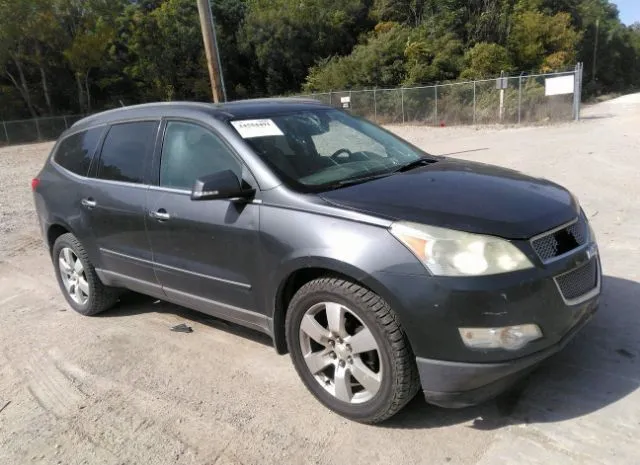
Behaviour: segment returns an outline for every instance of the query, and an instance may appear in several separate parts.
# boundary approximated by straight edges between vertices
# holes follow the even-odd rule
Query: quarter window
[[[74,134],[61,141],[54,157],[56,163],[66,169],[76,174],[83,176],[87,175],[93,156],[100,138],[103,132],[103,128],[94,128]]]
[[[160,172],[160,186],[188,190],[192,188],[195,181],[199,177],[227,170],[233,171],[240,180],[242,173],[242,168],[240,163],[227,146],[212,132],[198,125],[184,122],[169,122],[166,129],[162,153]]]
[[[148,156],[152,151],[158,122],[134,122],[113,125],[107,135],[103,146],[97,172],[97,177],[102,179],[134,183],[143,183],[145,163]]]

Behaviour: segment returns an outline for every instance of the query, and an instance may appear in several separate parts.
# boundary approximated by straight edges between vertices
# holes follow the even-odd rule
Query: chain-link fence
[[[312,98],[334,106],[346,108],[353,113],[381,124],[411,123],[441,126],[471,124],[530,124],[579,119],[582,81],[582,65],[578,64],[573,71],[542,74],[524,74],[496,79],[448,83],[426,86],[404,88],[337,91],[299,95],[299,97]]]
[[[0,145],[10,145],[52,140],[57,139],[61,133],[83,117],[82,115],[66,115],[68,116],[46,117],[24,120],[4,121],[0,122]]]
[[[340,91],[302,95],[299,97],[311,97],[333,106],[347,108],[353,113],[381,124],[391,124],[406,123],[441,126],[468,124],[498,124],[541,123],[579,119],[582,83],[582,65],[578,64],[574,70],[560,73],[521,75],[496,79],[447,83],[421,87]],[[71,115],[23,120],[0,122],[0,145],[18,144],[57,139],[62,132],[83,116]]]

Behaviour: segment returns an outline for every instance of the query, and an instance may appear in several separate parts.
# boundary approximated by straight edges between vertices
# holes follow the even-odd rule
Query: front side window
[[[116,124],[111,127],[105,139],[102,149],[97,171],[97,177],[101,179],[133,183],[144,183],[144,176],[145,162],[148,156],[152,153],[158,122],[147,121]]]
[[[90,167],[91,162],[104,128],[94,128],[74,134],[61,141],[55,154],[54,159],[57,164],[70,171],[81,176],[86,176]]]
[[[284,114],[277,114],[257,119],[234,120],[230,123],[252,148],[276,173],[286,183],[294,188],[305,191],[319,191],[332,188],[355,180],[391,174],[400,168],[425,156],[424,152],[375,125],[342,111],[330,109],[312,109]]]
[[[163,145],[160,169],[160,186],[185,190],[191,190],[197,178],[223,171],[232,170],[240,180],[242,172],[241,165],[231,151],[217,136],[210,131],[196,124],[174,121],[167,124]]]

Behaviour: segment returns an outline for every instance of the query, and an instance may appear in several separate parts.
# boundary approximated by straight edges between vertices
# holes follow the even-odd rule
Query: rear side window
[[[103,132],[104,128],[96,128],[74,134],[61,141],[55,154],[54,159],[57,164],[74,173],[83,176],[87,175],[93,156],[100,138]]]
[[[158,122],[148,122],[137,122],[118,124],[111,127],[105,139],[97,169],[97,177],[101,179],[135,183],[144,183],[144,176],[145,162],[148,156],[152,151]]]

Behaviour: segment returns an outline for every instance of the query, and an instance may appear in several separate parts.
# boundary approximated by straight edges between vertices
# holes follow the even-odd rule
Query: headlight
[[[532,263],[521,251],[508,241],[497,237],[481,235],[407,222],[396,222],[390,228],[391,233],[413,252],[434,275],[445,276],[477,276],[498,274],[525,269],[533,267]]]

